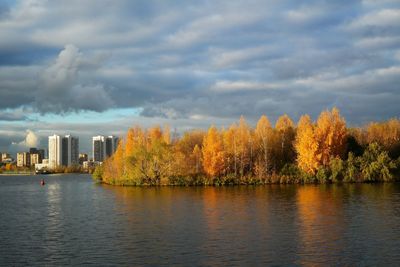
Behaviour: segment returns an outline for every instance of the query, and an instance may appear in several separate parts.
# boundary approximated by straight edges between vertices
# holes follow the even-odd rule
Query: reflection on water
[[[299,221],[298,233],[300,238],[299,251],[300,259],[299,263],[302,265],[327,265],[330,261],[330,257],[335,256],[339,258],[342,253],[344,248],[340,237],[344,235],[342,230],[346,228],[343,213],[343,199],[342,190],[337,191],[337,187],[327,188],[325,184],[320,186],[306,186],[298,188],[297,195],[297,202]]]
[[[162,187],[154,188],[116,187],[94,184],[88,176],[62,175],[47,177],[46,187],[41,187],[36,176],[15,177],[7,179],[0,177],[0,237],[0,266],[25,265],[121,265],[125,266],[140,265],[166,266],[170,265],[203,266],[226,265],[230,266],[257,265],[295,265],[314,266],[337,265],[398,265],[400,261],[400,186],[396,184],[362,185],[330,185],[308,186],[286,185],[227,187]]]

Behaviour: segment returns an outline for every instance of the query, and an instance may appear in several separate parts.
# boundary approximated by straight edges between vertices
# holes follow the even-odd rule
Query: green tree
[[[380,181],[392,181],[394,178],[392,173],[392,169],[396,168],[396,165],[394,161],[390,159],[387,151],[383,151],[381,146],[377,143],[371,143],[367,148],[361,158],[360,166],[362,174],[364,180],[369,182]]]

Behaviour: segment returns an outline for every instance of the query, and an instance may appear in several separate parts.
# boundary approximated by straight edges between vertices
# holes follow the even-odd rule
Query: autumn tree
[[[163,134],[163,139],[165,143],[165,144],[170,145],[171,143],[171,133],[169,125],[165,125],[164,128],[163,132],[162,136]]]
[[[103,182],[105,182],[109,184],[114,184],[115,182],[124,178],[126,174],[125,155],[125,146],[123,142],[119,141],[116,151],[113,155],[105,160],[101,169],[102,171],[102,178]]]
[[[262,115],[259,120],[256,126],[255,133],[255,139],[256,155],[257,153],[255,165],[256,170],[256,174],[260,176],[264,176],[268,174],[270,167],[270,157],[272,141],[271,139],[273,131],[271,124],[267,116]]]
[[[308,115],[301,117],[298,125],[295,146],[297,154],[297,161],[299,167],[308,173],[315,174],[316,170],[321,166],[328,167],[331,159],[336,157],[343,158],[346,147],[347,134],[346,125],[344,118],[340,116],[339,110],[333,107],[332,111],[323,111],[318,118],[316,125],[314,125]]]
[[[195,170],[194,174],[199,174],[201,173],[202,161],[202,153],[199,145],[197,143],[194,148],[190,158],[191,158],[193,162],[194,159],[195,165]]]
[[[317,124],[315,130],[315,137],[318,144],[318,156],[320,160],[320,164],[324,166],[328,166],[331,157],[343,157],[345,151],[346,145],[345,141],[347,136],[346,123],[343,117],[340,116],[340,112],[337,108],[333,108],[331,112],[327,110],[322,112],[317,120]]]
[[[275,127],[277,135],[275,146],[275,155],[277,159],[277,168],[279,169],[283,167],[287,163],[293,162],[295,158],[295,152],[293,147],[293,143],[295,136],[295,127],[293,122],[288,115],[284,114],[284,115],[279,117],[276,123]]]
[[[215,126],[212,126],[208,131],[206,135],[203,140],[203,164],[205,172],[210,176],[214,177],[219,176],[223,173],[225,167],[224,164],[224,152],[222,139],[220,134]]]
[[[201,148],[205,132],[197,130],[184,133],[182,137],[175,143],[173,149],[174,157],[173,166],[174,174],[177,176],[191,176],[196,175],[201,173],[202,167],[201,163],[202,161],[201,152]]]
[[[238,154],[237,133],[237,126],[235,123],[230,126],[228,130],[223,131],[223,136],[224,152],[225,159],[224,161],[226,169],[226,174],[232,174],[236,177],[238,173]]]
[[[392,158],[396,158],[400,156],[400,121],[394,118],[387,121],[381,122],[372,122],[367,125],[365,131],[365,140],[364,145],[367,145],[371,143],[375,142],[382,146],[386,150],[387,150]]]
[[[252,169],[252,158],[254,153],[253,142],[253,138],[251,130],[244,117],[241,115],[239,122],[236,135],[237,143],[237,152],[239,159],[239,172],[241,176],[244,176],[247,172],[251,173]]]
[[[315,127],[313,124],[309,115],[303,115],[300,119],[297,126],[297,134],[295,142],[295,147],[297,154],[297,163],[300,168],[304,171],[310,174],[315,174],[319,166],[320,160],[320,155],[318,154],[319,148],[319,144],[315,137]]]

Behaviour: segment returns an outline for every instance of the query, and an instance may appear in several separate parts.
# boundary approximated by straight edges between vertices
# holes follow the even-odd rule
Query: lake
[[[45,266],[80,265],[107,266],[114,265],[133,266],[138,265],[167,266],[237,266],[302,265],[309,266],[344,265],[400,265],[400,184],[305,185],[238,186],[234,187],[151,187],[147,188],[117,187],[95,184],[88,175],[65,174],[45,176],[0,176],[0,266]],[[46,179],[46,185],[42,187],[39,182],[42,177]]]

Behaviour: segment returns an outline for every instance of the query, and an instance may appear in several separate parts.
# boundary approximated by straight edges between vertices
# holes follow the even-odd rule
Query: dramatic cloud
[[[39,137],[32,131],[27,129],[25,139],[21,141],[17,142],[15,141],[10,145],[12,145],[11,150],[13,152],[17,150],[22,151],[26,151],[31,147],[36,147],[40,144],[39,139]]]
[[[103,58],[101,57],[86,60],[75,45],[66,45],[64,50],[60,52],[55,62],[42,72],[39,83],[39,89],[35,97],[35,102],[37,109],[43,113],[50,112],[64,112],[80,110],[87,110],[102,111],[112,107],[113,102],[104,85],[93,83],[94,81],[84,81],[88,76],[97,69]],[[85,82],[88,84],[80,84]]]
[[[87,137],[97,130],[88,131],[90,123],[82,114],[95,111],[100,119],[120,109],[135,109],[131,122],[142,124],[165,122],[181,129],[208,125],[212,123],[229,123],[244,115],[254,123],[262,113],[274,119],[285,112],[295,119],[306,112],[315,117],[323,109],[338,105],[351,124],[360,124],[370,120],[382,120],[399,115],[400,75],[400,2],[395,0],[375,1],[371,0],[337,1],[262,1],[258,0],[212,1],[144,1],[72,0],[66,1],[22,0],[0,3],[0,117],[1,129],[9,127],[15,130],[25,131],[28,127],[39,131],[41,138],[53,130],[54,124],[44,124],[53,116],[61,115],[59,128],[67,130],[73,126],[64,120],[73,117]],[[108,127],[127,127],[116,114]],[[2,135],[3,140],[11,141],[7,135]],[[102,129],[99,124],[92,126]]]

